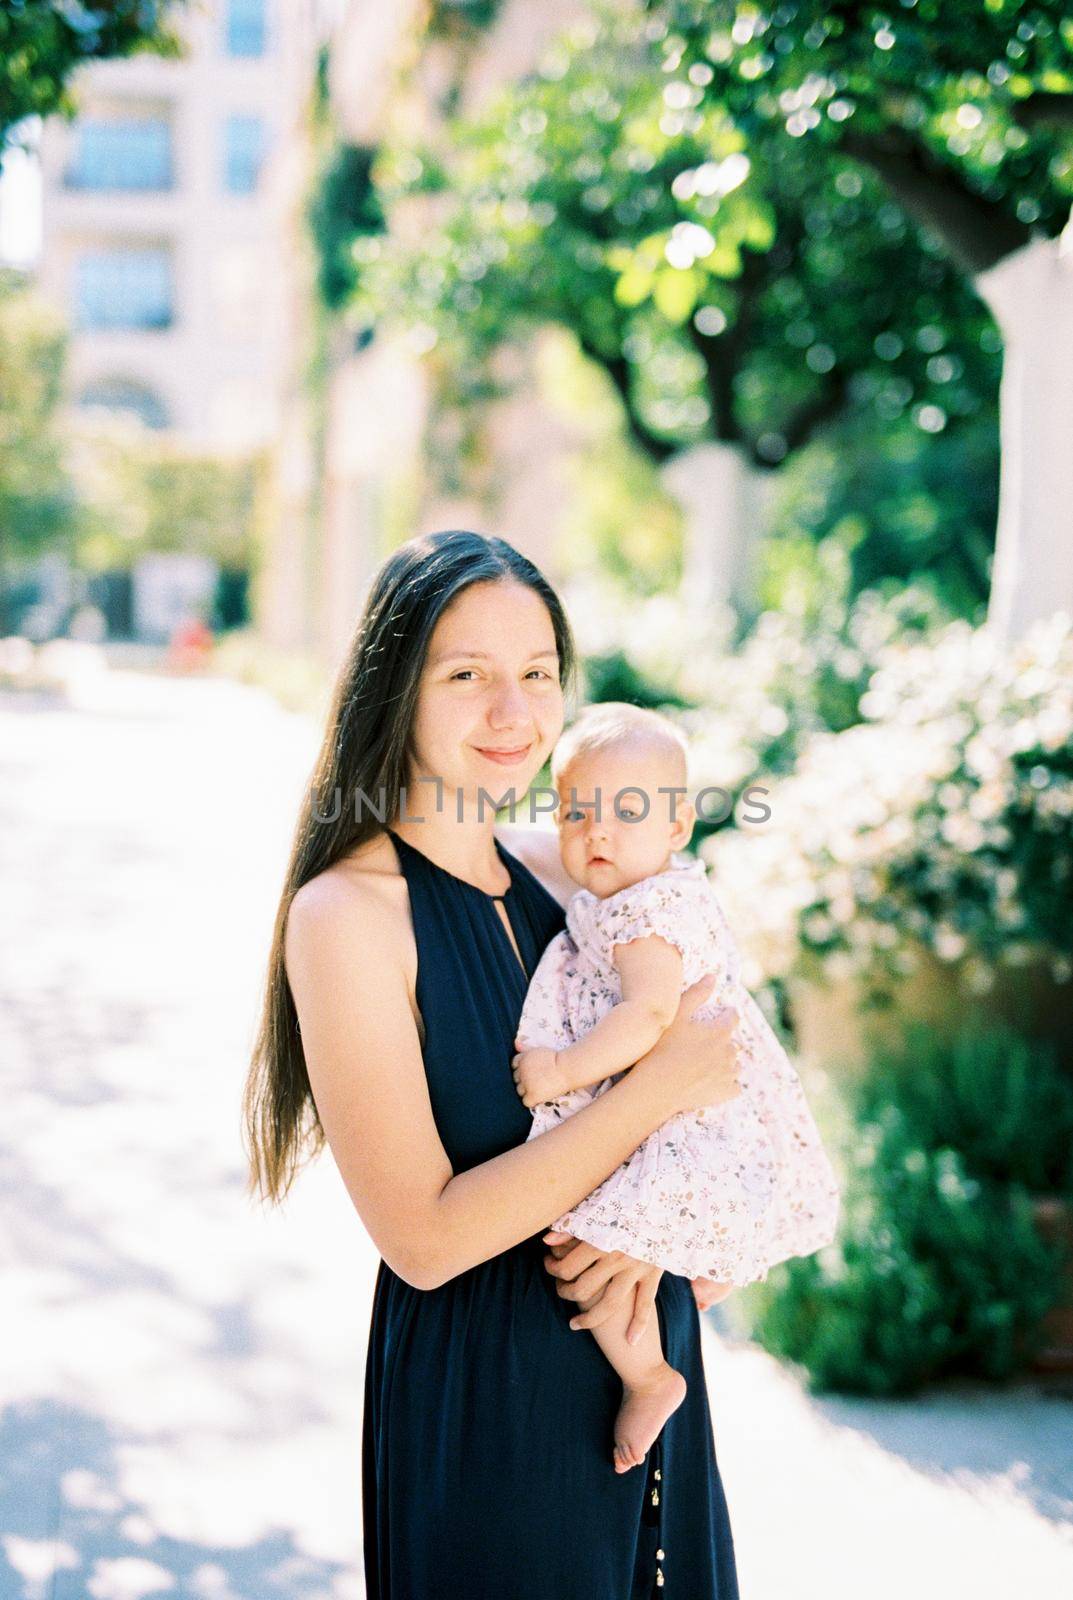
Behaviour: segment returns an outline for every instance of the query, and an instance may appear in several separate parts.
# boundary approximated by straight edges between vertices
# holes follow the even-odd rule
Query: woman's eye
[[[463,669],[451,675],[451,681],[461,680],[478,676],[475,669]],[[552,675],[541,669],[532,669],[525,675],[528,677],[535,674],[540,677],[549,681],[554,681]]]
[[[584,816],[584,812],[580,810],[570,810],[565,815],[565,820],[571,822],[581,820]]]

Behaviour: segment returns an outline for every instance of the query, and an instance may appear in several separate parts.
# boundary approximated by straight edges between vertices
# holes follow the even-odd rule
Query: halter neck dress
[[[612,1431],[622,1385],[589,1332],[567,1327],[577,1303],[557,1296],[556,1281],[544,1268],[544,1229],[433,1290],[414,1289],[381,1260],[376,1279],[367,1356],[362,1448],[364,1559],[369,1600],[738,1600],[733,1543],[714,1447],[701,1355],[698,1314],[687,1279],[665,1272],[655,1302],[665,1354],[687,1380],[688,1393],[641,1466],[617,1475],[612,1464]],[[389,829],[408,890],[418,958],[416,997],[425,1032],[423,1058],[436,1125],[455,1174],[526,1142],[532,1118],[515,1090],[510,1063],[526,988],[546,945],[566,925],[563,909],[522,862],[495,841],[512,882],[498,897],[450,873]],[[524,965],[523,970],[495,905],[503,903]]]

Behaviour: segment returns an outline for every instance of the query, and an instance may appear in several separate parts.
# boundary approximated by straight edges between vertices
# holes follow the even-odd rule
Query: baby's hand
[[[512,1070],[517,1091],[527,1107],[531,1108],[539,1104],[556,1098],[565,1091],[562,1073],[558,1066],[558,1055],[553,1049],[539,1047],[522,1050],[512,1058]]]

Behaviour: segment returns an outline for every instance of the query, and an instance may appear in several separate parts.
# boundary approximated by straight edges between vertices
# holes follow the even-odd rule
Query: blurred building
[[[82,68],[73,82],[76,119],[50,118],[42,135],[42,244],[38,286],[60,308],[69,328],[67,395],[76,409],[131,416],[193,454],[238,457],[277,450],[286,426],[287,396],[303,333],[295,290],[302,240],[301,214],[308,182],[308,126],[320,44],[338,7],[331,0],[201,0],[173,8],[170,20],[184,47],[176,60],[147,53]],[[146,554],[131,569],[97,575],[90,587],[111,632],[163,643],[185,619],[218,610],[221,573],[215,561],[190,551]]]
[[[555,575],[553,536],[565,493],[560,469],[570,442],[537,396],[522,351],[513,394],[493,408],[486,422],[489,451],[502,466],[493,503],[476,496],[446,496],[429,470],[427,427],[435,399],[419,354],[387,334],[355,340],[344,319],[332,329],[323,394],[311,394],[308,373],[316,336],[314,266],[305,213],[318,159],[309,115],[319,46],[331,38],[331,121],[339,141],[372,152],[390,124],[400,62],[414,63],[413,41],[428,17],[423,0],[193,0],[173,13],[186,50],[178,61],[146,55],[88,66],[75,77],[76,120],[51,119],[42,138],[43,230],[39,285],[60,306],[71,328],[67,382],[72,405],[128,413],[200,451],[241,454],[266,447],[270,464],[253,589],[254,620],[263,639],[276,648],[312,651],[334,665],[352,633],[368,578],[397,539],[436,527],[468,526],[505,535]],[[400,112],[429,128],[446,115],[477,109],[502,85],[531,70],[546,42],[579,13],[582,0],[503,0],[493,23],[466,50],[425,40]],[[139,562],[130,603],[131,631],[143,638],[164,637],[181,613],[199,609],[213,574],[191,554]]]
[[[377,330],[374,338],[347,339],[344,327],[334,343],[326,380],[324,437],[316,465],[295,446],[290,477],[295,486],[317,474],[320,498],[306,551],[296,548],[297,506],[280,496],[277,534],[261,572],[259,614],[267,638],[286,646],[306,645],[334,667],[354,631],[367,582],[394,541],[446,527],[466,527],[506,537],[555,577],[554,534],[566,498],[562,466],[572,441],[535,392],[528,352],[513,351],[513,392],[490,408],[483,427],[489,453],[496,463],[494,497],[447,494],[436,485],[427,430],[435,401],[426,364],[406,342]],[[448,38],[412,40],[429,18],[424,0],[396,0],[393,5],[347,0],[332,40],[330,79],[332,115],[341,142],[372,154],[395,119],[430,134],[444,117],[478,111],[498,90],[532,70],[547,43],[584,12],[582,0],[502,0],[492,23],[461,47]],[[396,67],[404,60],[408,84],[402,89]],[[293,414],[298,415],[307,402],[296,394]]]
[[[71,327],[68,383],[74,404],[135,413],[149,428],[174,430],[195,448],[240,453],[270,442],[278,432],[288,351],[290,218],[293,207],[292,139],[306,118],[314,76],[321,7],[313,0],[205,0],[173,13],[186,49],[181,60],[146,55],[89,65],[76,77],[77,120],[50,119],[42,139],[43,203],[42,289],[62,307]]]

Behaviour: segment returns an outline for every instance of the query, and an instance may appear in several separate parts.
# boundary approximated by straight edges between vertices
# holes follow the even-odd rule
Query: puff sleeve
[[[659,874],[628,887],[602,900],[587,894],[577,896],[568,909],[568,924],[572,935],[608,973],[614,971],[614,947],[651,936],[661,937],[680,951],[684,961],[683,984],[687,986],[712,968],[709,889],[700,862],[694,868]]]

